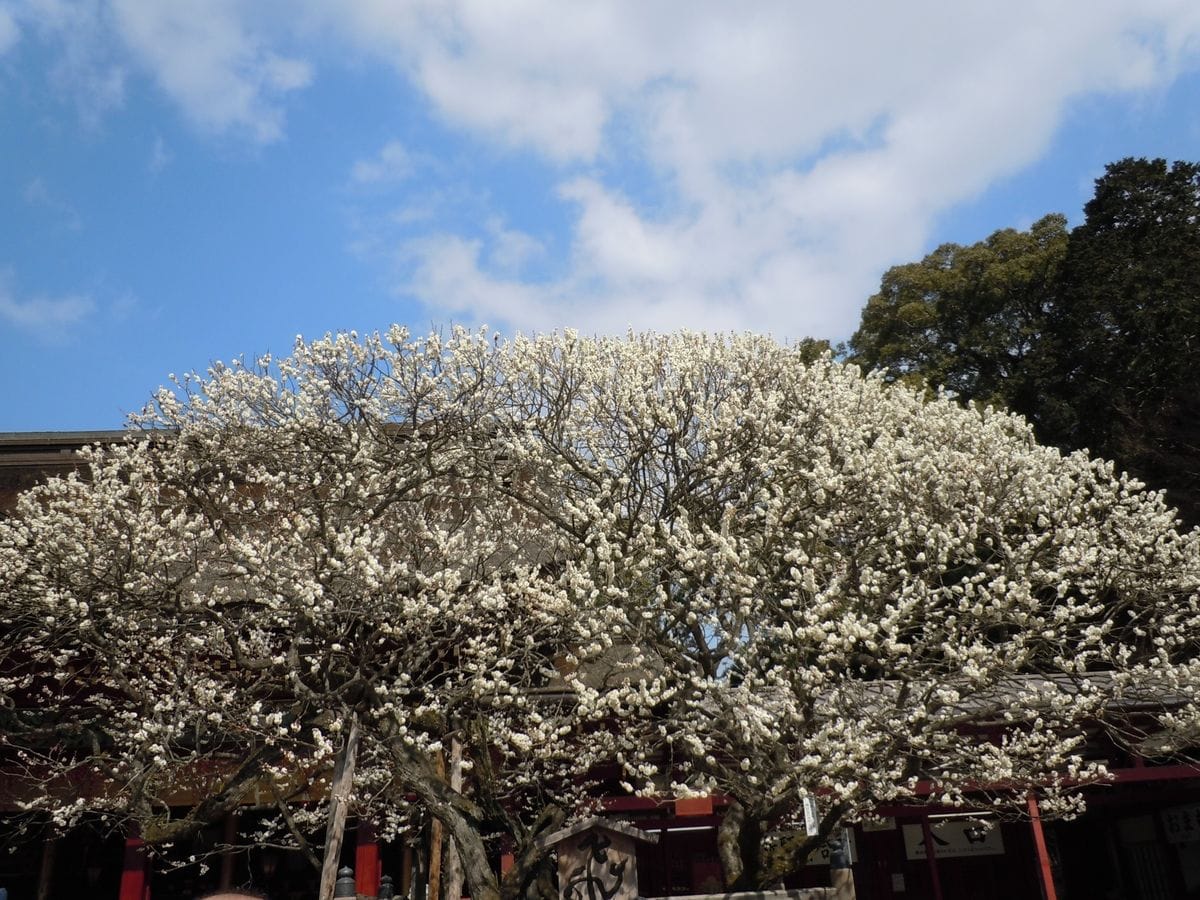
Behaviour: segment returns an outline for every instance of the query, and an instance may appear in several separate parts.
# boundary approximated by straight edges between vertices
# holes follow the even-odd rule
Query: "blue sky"
[[[849,4],[648,2],[303,0],[0,0],[0,431],[118,427],[171,373],[204,368],[213,360],[287,351],[298,334],[485,323],[507,333],[571,327],[594,333],[681,327],[765,331],[782,339],[848,336],[886,266],[918,258],[943,241],[971,242],[1058,210],[1076,221],[1104,164],[1129,155],[1200,159],[1200,5],[1191,0],[1072,0],[966,4],[927,0]]]

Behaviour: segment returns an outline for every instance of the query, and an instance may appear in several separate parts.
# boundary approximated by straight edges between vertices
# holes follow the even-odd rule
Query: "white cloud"
[[[711,303],[689,291],[683,284],[676,291],[658,296],[656,302],[648,305],[641,290],[624,287],[605,286],[603,304],[588,304],[579,301],[590,294],[586,277],[576,275],[554,282],[530,282],[485,271],[480,259],[484,251],[480,241],[470,241],[454,235],[438,235],[411,241],[405,248],[415,263],[409,284],[412,290],[440,314],[469,323],[509,323],[526,330],[547,330],[564,327],[561,310],[568,305],[575,314],[568,324],[586,331],[618,331],[629,327],[669,330],[685,327],[743,331],[747,327],[738,308]]]
[[[1200,66],[1200,5],[1193,0],[1015,0],[1006,4],[966,4],[940,0],[821,5],[770,0],[748,5],[712,0],[666,3],[623,0],[574,5],[550,0],[368,0],[238,3],[233,0],[80,0],[90,28],[108,29],[198,127],[266,143],[284,136],[285,98],[314,78],[305,56],[382,61],[421,91],[445,124],[509,151],[531,154],[543,162],[547,197],[569,222],[552,282],[529,264],[549,254],[541,241],[510,225],[487,227],[488,215],[515,218],[513,211],[495,207],[469,224],[429,199],[437,189],[413,186],[413,163],[427,148],[394,142],[350,167],[350,181],[359,185],[405,184],[407,218],[398,235],[410,291],[434,307],[450,302],[517,326],[577,325],[611,330],[660,323],[771,329],[782,335],[847,335],[885,266],[920,254],[939,215],[1036,161],[1049,147],[1074,101],[1089,96],[1159,90],[1184,70]],[[126,71],[113,54],[78,50],[77,70],[112,74],[96,88],[119,99]],[[24,0],[47,21],[64,21],[64,0]],[[450,161],[430,180],[471,182]]]
[[[0,55],[4,54],[16,44],[20,36],[20,30],[12,12],[4,6],[0,6]]]
[[[125,100],[126,69],[108,36],[108,12],[102,0],[18,0],[10,9],[15,20],[56,45],[58,53],[49,70],[49,80],[57,91],[73,100],[80,118],[88,128],[96,128],[109,112],[121,106]]]
[[[265,143],[280,139],[284,132],[284,111],[280,103],[282,95],[309,85],[313,70],[305,60],[276,54],[239,18],[239,5],[228,0],[174,0],[170,4],[152,0],[112,0],[112,10],[118,33],[141,64],[153,74],[161,87],[199,128],[219,133],[230,131],[246,135],[253,141]]]
[[[581,263],[598,275],[619,283],[650,283],[677,278],[682,267],[688,265],[685,230],[678,225],[657,226],[641,217],[629,201],[606,190],[597,181],[579,179],[563,184],[561,191],[562,196],[577,203],[580,210],[576,231],[576,251]]]
[[[58,55],[50,74],[57,87],[73,96],[86,123],[97,126],[107,113],[124,104],[130,69],[146,71],[195,126],[213,133],[233,132],[263,144],[284,136],[284,95],[307,86],[314,76],[307,61],[277,52],[267,44],[287,36],[285,9],[256,23],[247,22],[248,7],[233,0],[99,0],[18,0],[9,18],[0,7],[0,53],[7,28],[22,20],[57,47]]]
[[[512,276],[519,274],[530,262],[545,257],[546,248],[543,243],[531,235],[519,230],[507,226],[501,217],[494,216],[485,224],[489,237],[489,265],[494,270]]]
[[[352,181],[359,184],[374,184],[388,182],[398,182],[407,179],[414,172],[414,163],[404,145],[398,141],[390,141],[372,158],[357,161],[353,166],[351,172]]]
[[[128,320],[139,307],[138,299],[134,294],[128,291],[124,291],[116,296],[108,306],[108,315],[115,320],[121,322]]]
[[[482,0],[417,4],[394,16],[391,4],[361,0],[346,6],[340,25],[358,45],[388,56],[426,92],[445,119],[475,133],[531,149],[560,170],[560,197],[574,208],[567,274],[552,283],[522,283],[489,262],[490,245],[447,234],[407,245],[417,259],[410,289],[433,306],[446,302],[521,326],[577,325],[607,329],[660,322],[770,329],[782,334],[847,335],[883,267],[921,252],[936,216],[1031,163],[1047,150],[1071,101],[1086,95],[1159,88],[1199,59],[1200,8],[1188,0],[1111,0],[1049,4],[1035,0],[999,5],[951,4],[940,0],[854,5],[688,3],[686,8],[632,1],[585,7],[538,0],[499,5]],[[669,199],[650,202],[611,175],[630,159],[648,168]]]
[[[162,171],[172,160],[172,155],[161,135],[156,135],[151,147],[150,157],[147,166],[151,175],[156,175]]]
[[[48,188],[42,178],[38,177],[28,183],[23,192],[23,198],[30,206],[44,210],[50,213],[61,225],[69,230],[76,231],[82,229],[82,220],[78,212],[73,205],[55,194]]]
[[[95,302],[87,295],[70,295],[59,297],[34,296],[27,299],[19,299],[13,291],[11,273],[0,270],[0,319],[13,327],[27,331],[46,341],[57,342],[66,338],[86,319],[95,312]]]

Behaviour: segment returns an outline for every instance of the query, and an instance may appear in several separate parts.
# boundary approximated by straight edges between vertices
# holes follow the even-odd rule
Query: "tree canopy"
[[[1046,355],[1051,363],[1042,419],[1047,440],[1069,447],[1089,447],[1124,464],[1154,485],[1166,488],[1193,524],[1200,524],[1200,370],[1195,363],[1200,356],[1200,163],[1126,160],[1108,167],[1085,211],[1085,221],[1072,231],[1069,251],[1063,267],[1061,296],[1048,313]]]
[[[539,833],[594,806],[599,792],[720,793],[731,801],[720,841],[727,886],[760,888],[795,870],[841,821],[868,815],[879,803],[951,803],[1020,811],[1027,789],[1039,790],[1050,813],[1076,809],[1078,787],[1105,774],[1082,750],[1096,728],[1123,742],[1191,740],[1199,683],[1194,642],[1200,631],[1200,536],[1176,532],[1170,509],[1101,461],[1040,446],[1024,421],[994,409],[970,409],[763,337],[683,334],[594,340],[568,333],[496,343],[480,332],[414,339],[397,327],[384,337],[343,334],[296,346],[290,358],[216,367],[159,393],[122,444],[88,450],[86,471],[30,491],[0,528],[0,749],[23,769],[27,805],[67,826],[91,810],[138,824],[151,840],[172,841],[255,796],[272,797],[281,834],[302,844],[326,821],[316,788],[357,744],[350,807],[393,832],[418,815],[434,816],[454,838],[472,897],[518,896],[536,889]],[[455,743],[468,771],[459,786],[438,769],[437,757]],[[517,865],[501,880],[486,863],[495,841],[516,851]],[[803,795],[817,795],[823,816],[819,835],[801,830]]]
[[[950,390],[963,400],[1001,404],[1030,418],[1042,440],[1069,450],[1087,448],[1167,491],[1189,524],[1200,524],[1200,400],[1200,377],[1194,364],[1200,337],[1200,164],[1127,158],[1108,166],[1085,210],[1085,222],[1068,232],[1062,215],[1046,216],[1025,232],[1006,229],[973,246],[944,245],[920,262],[894,267],[884,274],[880,291],[869,300],[851,344],[852,358],[865,366],[883,368],[889,377],[912,379]]]
[[[1110,726],[1117,740],[1139,740],[1142,732],[1117,712],[1123,702],[1146,702],[1145,685],[1183,684],[1190,677],[1198,587],[1197,535],[1179,536],[1160,497],[1139,492],[1104,462],[1039,446],[1025,422],[995,409],[966,409],[821,358],[805,365],[794,350],[754,337],[721,342],[685,335],[595,342],[548,338],[516,345],[532,417],[501,430],[521,437],[517,455],[546,453],[537,505],[568,510],[593,582],[625,615],[620,641],[652,658],[666,688],[654,719],[628,731],[650,791],[669,781],[733,798],[722,828],[722,861],[729,886],[762,888],[801,866],[816,840],[798,829],[803,794],[818,794],[829,826],[886,804],[907,802],[992,803],[1002,811],[1033,788],[1054,813],[1073,810],[1079,784],[1102,775],[1084,756],[1087,728]],[[978,794],[984,784],[997,787],[985,801]],[[648,745],[672,766],[664,772]]]
[[[893,267],[884,274],[879,292],[869,299],[851,344],[855,360],[868,367],[879,367],[914,384],[927,383],[947,388],[960,397],[1014,408],[1027,407],[1035,388],[1033,356],[1041,342],[1048,310],[1053,304],[1068,243],[1067,219],[1060,215],[1048,215],[1027,230],[1003,229],[974,245],[943,244],[919,262]]]

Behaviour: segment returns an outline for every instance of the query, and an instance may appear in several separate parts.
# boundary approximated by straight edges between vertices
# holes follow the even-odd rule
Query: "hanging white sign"
[[[949,819],[930,824],[935,858],[957,858],[975,856],[1002,855],[1004,851],[1001,829],[998,824],[988,828],[971,819]],[[927,859],[924,830],[921,823],[902,825],[907,860]]]
[[[805,828],[806,834],[811,835],[816,834],[819,829],[819,819],[816,798],[812,795],[804,795],[802,798],[802,805],[805,822]]]

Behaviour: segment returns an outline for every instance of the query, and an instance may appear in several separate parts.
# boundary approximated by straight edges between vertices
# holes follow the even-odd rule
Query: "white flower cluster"
[[[215,368],[160,392],[122,444],[88,450],[85,471],[30,491],[0,530],[0,695],[19,723],[6,740],[27,755],[27,803],[73,821],[86,806],[135,817],[169,834],[171,802],[226,790],[311,800],[354,719],[363,729],[355,802],[362,813],[399,827],[422,808],[455,828],[468,819],[526,840],[548,807],[582,810],[593,779],[647,793],[720,791],[772,826],[795,823],[805,793],[851,817],[893,801],[1020,804],[1027,788],[1043,790],[1051,812],[1075,810],[1074,787],[1105,774],[1083,751],[1090,729],[1104,728],[1121,741],[1154,739],[1161,753],[1196,734],[1200,558],[1197,534],[1181,535],[1163,501],[1098,461],[1037,446],[1026,424],[1006,414],[934,400],[761,337],[651,336],[588,340],[571,333],[495,343],[484,332],[414,339],[397,327],[384,337],[343,334],[296,346],[291,358]],[[446,802],[436,759],[452,741],[464,749],[468,786]],[[279,828],[320,827],[319,815],[280,816]]]

